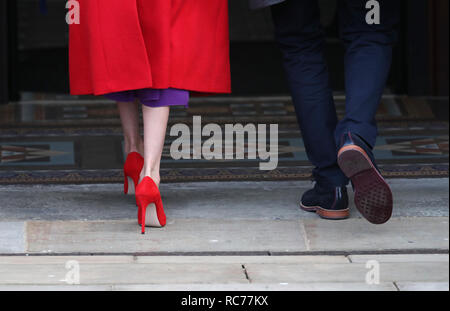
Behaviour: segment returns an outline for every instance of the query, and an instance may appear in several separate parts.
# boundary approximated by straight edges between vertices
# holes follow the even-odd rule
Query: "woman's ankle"
[[[159,169],[157,170],[147,170],[144,168],[141,173],[140,179],[141,181],[144,177],[148,177],[152,179],[159,188],[160,182],[160,176]]]
[[[138,143],[125,143],[124,145],[125,153],[128,154],[134,152],[136,152],[142,155],[143,157],[144,153],[144,146],[142,142]]]
[[[155,183],[158,187],[161,182],[161,176],[160,178],[159,172],[153,172],[145,173],[144,170],[142,170],[141,179],[144,179],[144,177],[150,177]]]

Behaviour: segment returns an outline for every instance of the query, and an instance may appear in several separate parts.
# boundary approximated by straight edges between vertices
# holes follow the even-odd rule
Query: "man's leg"
[[[380,7],[380,24],[369,25],[366,21],[366,15],[369,11],[366,7],[367,0],[339,0],[339,16],[341,37],[344,42],[346,50],[345,55],[346,114],[344,119],[338,125],[336,132],[336,138],[339,146],[343,133],[351,132],[360,136],[373,148],[376,142],[377,132],[375,117],[386,83],[390,69],[392,58],[392,47],[398,38],[396,29],[399,19],[400,0],[378,0]]]
[[[332,219],[343,219],[349,217],[348,200],[346,189],[348,180],[337,164],[337,148],[334,136],[337,123],[337,118],[331,88],[330,90],[328,71],[323,53],[324,41],[324,34],[320,21],[320,13],[317,0],[287,0],[286,2],[273,6],[272,11],[276,32],[276,37],[283,54],[285,69],[308,157],[315,167],[313,172],[316,183],[315,188],[303,194],[300,205],[302,209],[316,213],[323,218]]]
[[[317,0],[287,0],[286,2],[273,6],[272,11],[275,27],[276,38],[283,54],[285,68],[297,116],[308,157],[314,166],[314,176],[317,181],[330,186],[342,186],[347,184],[348,180],[342,173],[337,164],[336,143],[334,137],[337,122],[337,118],[332,93],[329,84],[329,76],[323,52],[324,42],[324,33],[320,21],[320,13]]]
[[[376,1],[356,0],[339,0],[339,10],[341,29],[341,36],[346,46],[345,61],[346,101],[346,116],[338,125],[336,131],[336,139],[340,148],[338,154],[338,163],[342,170],[352,181],[355,192],[355,205],[364,217],[371,222],[377,224],[385,223],[392,216],[393,202],[392,191],[377,168],[372,150],[376,143],[377,131],[375,117],[382,95],[390,69],[392,57],[392,47],[396,40],[397,34],[396,29],[399,19],[400,0],[380,0]],[[380,19],[380,24],[369,24],[365,17],[371,9],[379,9]],[[371,4],[372,8],[366,8],[366,4]]]

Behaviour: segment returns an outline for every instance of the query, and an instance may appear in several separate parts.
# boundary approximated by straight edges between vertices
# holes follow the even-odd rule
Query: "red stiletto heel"
[[[151,227],[164,227],[166,224],[166,216],[164,212],[163,206],[159,189],[153,180],[149,177],[145,177],[139,184],[136,189],[136,197],[138,205],[138,221],[141,226],[141,233],[145,234],[146,219],[147,213],[147,208],[149,208],[149,212],[148,214],[149,218],[147,222]]]
[[[140,174],[144,164],[144,159],[138,152],[133,152],[128,155],[124,165],[124,194],[134,194],[139,181]]]

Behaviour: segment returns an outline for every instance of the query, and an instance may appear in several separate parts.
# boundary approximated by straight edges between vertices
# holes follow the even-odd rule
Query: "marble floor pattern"
[[[174,108],[171,113],[170,123],[162,160],[162,177],[167,182],[179,182],[201,180],[285,180],[310,179],[311,167],[307,157],[290,98],[285,97],[245,98],[219,97],[191,100],[190,109]],[[114,103],[96,99],[79,100],[71,98],[48,101],[33,101],[0,107],[0,184],[41,183],[71,183],[120,182],[123,178],[121,171],[124,160],[122,153],[123,142],[117,110]],[[448,122],[438,121],[426,100],[396,96],[385,96],[376,117],[380,126],[380,135],[374,152],[383,173],[389,178],[448,177]],[[184,154],[188,159],[174,160],[170,153],[170,146],[179,136],[170,136],[170,130],[174,125],[182,123],[192,128],[193,116],[201,116],[203,125],[214,121],[223,130],[226,124],[259,124],[278,123],[278,167],[272,171],[259,171],[260,160],[248,157],[259,148],[256,143],[249,140],[242,146],[223,145],[223,158],[215,160],[192,159],[192,144]],[[344,97],[337,95],[335,99],[338,113],[341,117],[345,107]],[[236,153],[244,153],[244,159],[236,159]],[[234,160],[224,160],[227,153]],[[204,136],[202,143],[210,137]]]

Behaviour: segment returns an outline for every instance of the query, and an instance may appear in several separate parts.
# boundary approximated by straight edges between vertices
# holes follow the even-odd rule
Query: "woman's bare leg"
[[[141,179],[147,176],[153,179],[153,180],[158,186],[160,182],[160,163],[162,155],[170,109],[169,107],[165,107],[153,108],[143,105],[144,133],[144,168],[141,174]]]
[[[124,149],[126,155],[132,152],[137,152],[143,155],[144,153],[144,146],[142,138],[140,134],[139,125],[139,106],[138,102],[118,102],[117,104],[119,112],[124,135]]]

